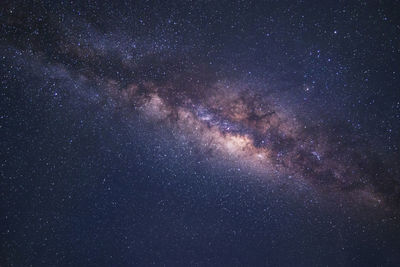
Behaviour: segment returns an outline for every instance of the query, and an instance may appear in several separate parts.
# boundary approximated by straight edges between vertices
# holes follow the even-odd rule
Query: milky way
[[[0,266],[150,266],[399,266],[400,159],[399,32],[398,7],[379,1],[323,1],[192,1],[30,1],[3,2],[0,9],[0,70],[1,80],[0,117],[1,147],[0,192],[1,227]]]
[[[168,53],[168,49],[161,47],[152,48],[146,43],[135,44],[135,49],[129,54],[130,48],[123,44],[116,47],[109,45],[104,38],[92,38],[90,42],[82,45],[79,40],[74,40],[61,38],[57,43],[56,54],[62,61],[50,59],[51,64],[56,66],[77,82],[98,87],[102,98],[107,102],[112,102],[112,111],[127,114],[138,112],[146,116],[149,121],[155,121],[195,143],[203,158],[213,159],[227,166],[237,168],[260,176],[267,184],[286,184],[294,192],[301,189],[314,190],[314,195],[335,194],[339,197],[372,206],[396,206],[399,187],[395,179],[390,177],[399,172],[393,168],[393,163],[387,162],[368,151],[368,144],[359,142],[349,129],[336,129],[334,125],[321,127],[310,124],[295,113],[288,104],[280,103],[274,93],[269,93],[267,81],[234,77],[227,66],[211,68],[187,51],[180,55]],[[384,181],[375,175],[374,170],[377,166],[386,171]],[[139,45],[142,53],[135,52]],[[390,182],[394,186],[386,186]]]
[[[62,32],[74,31],[74,35],[55,35],[51,50],[47,49],[49,45],[34,41],[28,50],[38,55],[36,64],[49,63],[51,69],[55,66],[77,83],[98,87],[105,102],[113,101],[114,112],[134,113],[139,112],[152,121],[160,122],[163,127],[178,130],[181,135],[194,141],[205,158],[215,158],[222,163],[259,175],[266,183],[290,185],[290,189],[295,191],[301,188],[314,189],[316,194],[334,193],[346,198],[374,206],[397,206],[400,186],[394,177],[399,173],[393,163],[368,150],[368,143],[360,143],[349,129],[337,129],[335,125],[321,126],[312,125],[302,118],[286,103],[281,103],[268,87],[268,81],[255,78],[250,80],[242,75],[235,77],[230,66],[221,65],[213,68],[189,51],[171,52],[170,46],[143,40],[131,43],[119,34],[100,37],[100,33],[88,25],[86,30],[70,28],[64,26],[57,29]],[[374,170],[378,167],[386,172],[377,177]],[[21,27],[20,20],[11,21],[11,25]],[[86,36],[85,43],[80,42],[82,35]]]

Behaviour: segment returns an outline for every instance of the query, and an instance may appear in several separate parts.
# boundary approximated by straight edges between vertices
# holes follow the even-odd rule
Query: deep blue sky
[[[399,146],[400,110],[400,26],[398,1],[256,1],[111,1],[82,1],[78,3],[46,1],[14,1],[0,4],[0,30],[1,86],[0,115],[1,150],[0,205],[0,266],[373,266],[400,266],[399,220],[400,194]],[[271,161],[282,173],[253,171],[251,163],[213,150],[213,141],[204,144],[202,137],[214,134],[215,128],[222,132],[220,136],[251,136],[251,151],[271,150]],[[242,97],[246,118],[235,122],[233,110],[210,100],[220,84],[247,87]],[[187,109],[203,121],[206,115],[211,117],[202,131],[183,127],[178,112]],[[145,108],[156,93],[167,106],[168,116],[162,119],[149,118]],[[267,117],[256,112],[266,109],[267,114],[281,119],[265,134],[257,125]],[[301,126],[293,137],[288,137],[292,129],[286,127],[286,117],[293,119]],[[126,102],[122,97],[133,84],[140,89]],[[296,188],[296,175],[308,185]],[[279,182],[269,178],[275,175],[287,181]],[[157,86],[165,88],[159,93]]]

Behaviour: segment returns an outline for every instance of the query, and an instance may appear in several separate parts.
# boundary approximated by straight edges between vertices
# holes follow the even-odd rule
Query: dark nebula
[[[400,264],[399,240],[400,180],[399,130],[400,126],[399,51],[400,22],[395,11],[399,3],[339,2],[269,1],[127,2],[35,2],[16,1],[1,4],[2,98],[1,102],[2,158],[1,178],[2,228],[1,266],[119,265],[316,266],[395,266]]]

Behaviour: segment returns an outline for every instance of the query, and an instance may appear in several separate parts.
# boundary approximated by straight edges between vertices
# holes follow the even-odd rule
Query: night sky
[[[382,266],[400,266],[400,1],[249,1],[94,1],[5,1],[0,4],[0,67],[1,85],[0,108],[1,160],[0,197],[0,266]]]

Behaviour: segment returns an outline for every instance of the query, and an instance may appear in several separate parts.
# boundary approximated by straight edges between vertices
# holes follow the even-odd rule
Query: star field
[[[1,231],[0,266],[129,266],[133,265],[204,266],[396,266],[400,263],[399,242],[400,175],[399,134],[400,126],[399,51],[400,21],[397,15],[398,2],[336,1],[319,2],[313,1],[122,1],[37,2],[16,1],[1,4],[0,20],[1,96]]]

